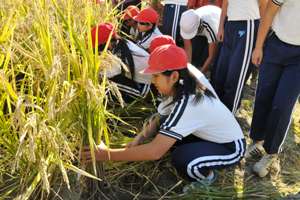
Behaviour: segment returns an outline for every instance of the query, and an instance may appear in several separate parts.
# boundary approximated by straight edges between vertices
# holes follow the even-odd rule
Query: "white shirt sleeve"
[[[204,22],[203,21],[203,26],[204,28],[203,33],[206,37],[208,41],[208,43],[210,43],[217,42],[217,37],[214,30],[213,29],[208,23]]]
[[[185,137],[196,131],[199,126],[199,119],[198,121],[194,112],[193,114],[193,109],[189,104],[189,98],[191,98],[187,95],[184,95],[181,99],[176,102],[172,110],[166,119],[161,125],[159,131],[159,133],[173,138],[179,140],[183,140],[181,139]]]
[[[280,6],[287,0],[272,0],[273,3],[279,6]]]

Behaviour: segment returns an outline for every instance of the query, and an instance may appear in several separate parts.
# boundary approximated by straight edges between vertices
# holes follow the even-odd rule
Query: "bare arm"
[[[260,66],[263,55],[263,46],[267,35],[269,31],[272,24],[274,18],[280,7],[271,0],[269,0],[267,5],[266,10],[264,15],[261,19],[261,21],[259,26],[257,38],[255,48],[253,52],[252,59],[253,64],[258,65]]]
[[[223,0],[222,5],[222,11],[221,13],[219,26],[218,31],[217,37],[219,41],[223,41],[224,33],[224,27],[225,19],[227,15],[228,1],[229,0]]]
[[[159,128],[160,115],[158,113],[154,115],[152,115],[152,117],[145,123],[144,124],[142,131],[133,139],[134,140],[130,142],[125,146],[127,147],[131,147],[136,146],[142,143],[146,140],[154,136],[157,132]]]
[[[96,160],[101,161],[113,160],[114,161],[134,161],[155,160],[160,159],[174,144],[176,141],[176,139],[160,134],[157,134],[155,138],[149,143],[136,146],[129,148],[112,149],[108,148],[103,144],[97,147],[95,151]],[[91,162],[91,153],[89,149],[85,149],[83,153],[82,152],[83,161],[86,162]]]
[[[188,57],[188,61],[191,62],[192,58],[192,45],[191,40],[188,40],[184,39],[184,48],[186,52]]]
[[[201,68],[201,70],[204,74],[205,73],[209,70],[209,68],[212,62],[215,57],[217,48],[217,43],[215,42],[211,42],[213,43],[209,43],[208,50],[208,56],[205,62]]]
[[[266,8],[268,1],[269,0],[259,0],[259,6],[260,14],[261,18],[264,16]]]

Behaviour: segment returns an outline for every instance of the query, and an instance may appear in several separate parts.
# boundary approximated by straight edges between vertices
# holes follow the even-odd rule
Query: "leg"
[[[217,53],[213,63],[210,70],[210,81],[213,87],[215,87],[215,80],[217,68],[217,64],[220,56],[220,52],[222,45],[222,43],[219,43],[217,49]]]
[[[280,77],[282,70],[281,66],[277,64],[267,63],[263,61],[263,62],[259,69],[259,75],[254,108],[250,132],[250,136],[253,141],[261,141],[265,139],[265,130],[266,120],[270,115],[272,104],[272,100],[274,97],[276,90]]]
[[[207,58],[208,56],[208,43],[206,37],[202,36],[197,36],[192,39],[192,61],[191,63],[198,68],[202,66]]]
[[[131,79],[128,78],[121,74],[113,77],[109,79],[110,81],[114,82],[117,86],[122,95],[123,100],[127,103],[129,103],[137,99],[138,98],[143,97],[140,90],[139,85]],[[112,91],[113,97],[114,95],[117,99],[117,94],[116,97],[114,91],[113,93]],[[141,88],[144,89],[144,88],[145,87]]]
[[[238,140],[231,143],[219,144],[207,141],[202,141],[191,143],[184,144],[179,146],[173,151],[172,156],[172,162],[175,167],[180,174],[190,180],[193,181],[204,179],[208,176],[210,170],[215,169],[223,168],[234,165],[239,162],[242,158],[244,153],[245,147],[245,140]]]
[[[161,30],[163,34],[172,36],[174,39],[173,34],[173,28],[175,20],[176,14],[178,12],[179,6],[175,4],[166,4],[164,7],[163,15],[163,19],[162,28]]]
[[[186,11],[187,10],[187,6],[180,6],[179,13],[178,12],[178,17],[176,26],[174,30],[175,36],[173,37],[176,42],[176,45],[180,47],[183,47],[184,46],[183,41],[183,39],[180,34],[180,24],[179,24],[181,17],[182,13]]]
[[[231,55],[232,43],[232,31],[229,23],[227,22],[225,25],[225,31],[224,40],[220,48],[220,52],[216,63],[216,67],[214,77],[214,82],[213,86],[216,92],[220,99],[222,99],[224,95],[224,86],[229,66],[229,62]]]
[[[265,149],[268,154],[275,154],[280,152],[282,145],[285,139],[288,132],[289,127],[291,120],[291,115],[295,104],[300,93],[300,61],[299,63],[286,66],[283,67],[283,71],[275,94],[270,112],[265,130],[265,140],[264,145]]]
[[[229,62],[229,68],[226,76],[226,80],[224,86],[225,93],[221,99],[222,101],[227,107],[230,110],[235,114],[239,106],[242,92],[244,84],[246,80],[247,76],[249,76],[250,68],[249,69],[253,46],[255,41],[255,23],[253,20],[246,21],[244,27],[245,32],[236,31],[236,45],[232,51],[232,55]]]

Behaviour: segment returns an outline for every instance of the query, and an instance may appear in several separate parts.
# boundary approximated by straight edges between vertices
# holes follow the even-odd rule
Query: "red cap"
[[[171,36],[167,35],[159,35],[155,37],[154,37],[150,44],[149,51],[150,53],[154,51],[157,47],[168,44],[176,45],[176,42],[175,41]]]
[[[116,36],[116,32],[115,32],[113,24],[109,23],[102,23],[97,26],[93,27],[91,31],[92,42],[93,48],[96,48],[94,47],[103,44],[105,44],[108,40],[111,34],[113,35],[110,37],[115,38]],[[98,45],[94,44],[96,43],[96,36],[98,39]],[[97,33],[97,28],[98,30],[98,35],[96,35]]]
[[[124,14],[122,17],[123,20],[133,19],[134,17],[138,15],[140,11],[138,7],[133,5],[129,6],[125,9]]]
[[[182,48],[175,46],[177,45],[172,45],[166,44],[168,45],[163,45],[156,48],[150,55],[148,62],[148,66],[144,71],[143,69],[142,73],[147,74],[155,74],[170,70],[170,71],[175,70],[177,70],[187,68],[188,61],[187,56],[185,52]]]
[[[159,18],[159,15],[158,14],[153,8],[149,7],[147,8],[146,8],[140,11],[140,12],[136,17],[135,15],[134,20],[140,22],[157,23]]]

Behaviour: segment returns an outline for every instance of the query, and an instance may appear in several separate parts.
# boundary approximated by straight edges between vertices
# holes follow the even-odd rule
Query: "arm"
[[[136,146],[142,143],[146,140],[154,136],[157,132],[159,128],[160,115],[158,113],[154,115],[147,121],[149,122],[144,123],[143,129],[142,129],[141,133],[136,136],[133,141],[129,142],[126,146],[127,148],[131,147]]]
[[[194,9],[195,8],[196,0],[188,0],[188,1],[187,5],[188,9]]]
[[[269,0],[259,0],[259,9],[261,18],[264,16],[266,8],[268,1]]]
[[[157,134],[155,138],[149,143],[136,146],[129,148],[112,149],[108,148],[102,143],[101,145],[97,146],[97,150],[95,150],[95,154],[97,162],[98,161],[105,161],[109,160],[118,161],[134,161],[153,160],[157,160],[161,158],[173,145],[176,141],[176,139],[161,134]],[[82,152],[83,161],[87,162],[91,162],[92,161],[91,157],[91,153],[89,149],[87,148]]]
[[[224,33],[224,27],[225,19],[227,15],[228,0],[223,0],[222,5],[222,10],[220,18],[220,21],[218,31],[217,37],[219,41],[223,41]]]
[[[213,43],[209,43],[208,50],[208,56],[205,62],[201,68],[201,70],[204,74],[208,71],[210,66],[212,62],[215,57],[217,48],[217,43],[215,42],[211,42]]]
[[[257,65],[257,66],[261,64],[262,59],[263,55],[263,47],[266,37],[271,26],[274,18],[280,7],[280,6],[272,2],[274,1],[270,0],[268,2],[265,14],[261,19],[261,21],[259,26],[257,38],[255,48],[252,55],[252,60],[253,64]]]
[[[191,62],[192,58],[192,45],[191,40],[188,40],[184,39],[184,48],[188,57],[188,61]]]

